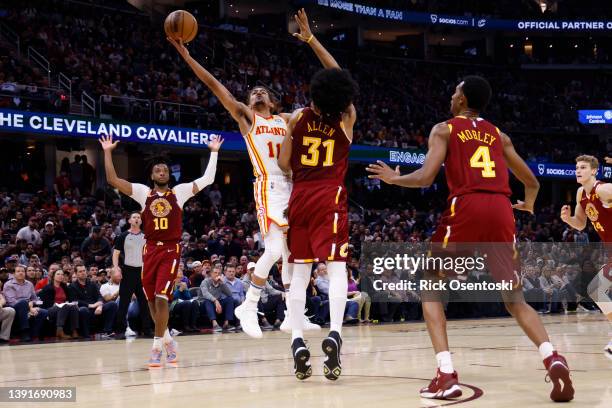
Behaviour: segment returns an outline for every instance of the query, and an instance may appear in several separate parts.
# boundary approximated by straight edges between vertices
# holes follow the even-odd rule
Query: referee
[[[122,278],[119,290],[119,304],[116,323],[115,338],[119,340],[125,339],[125,333],[127,325],[126,320],[127,311],[133,295],[135,292],[139,307],[139,315],[141,319],[141,330],[145,336],[151,335],[151,322],[146,298],[143,290],[141,276],[143,263],[142,256],[145,239],[140,227],[142,223],[140,213],[132,212],[128,221],[130,228],[115,239],[114,248],[112,257],[113,269],[122,271]],[[121,268],[119,266],[120,256],[123,260],[123,264]]]

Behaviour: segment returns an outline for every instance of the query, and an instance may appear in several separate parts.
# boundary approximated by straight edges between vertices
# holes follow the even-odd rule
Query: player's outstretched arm
[[[298,33],[294,33],[293,36],[306,43],[309,44],[312,49],[322,64],[324,68],[341,68],[334,58],[317,39],[313,34],[310,28],[307,15],[304,9],[302,8],[293,16],[298,25],[300,30]]]
[[[528,212],[533,214],[535,201],[540,187],[540,185],[537,179],[523,159],[518,154],[514,148],[510,138],[505,134],[500,132],[502,139],[504,151],[504,157],[512,173],[523,183],[525,190],[525,197],[524,201],[519,200],[513,206],[514,209]]]
[[[246,134],[250,127],[250,123],[253,113],[244,103],[238,101],[221,82],[217,80],[214,76],[193,58],[190,56],[189,52],[182,42],[167,37],[168,41],[173,45],[180,55],[187,63],[196,75],[214,94],[225,108],[239,124],[243,133]],[[243,122],[245,127],[243,132]]]
[[[112,159],[112,152],[118,143],[118,140],[113,142],[111,135],[101,135],[99,140],[104,152],[104,161],[106,177],[109,184],[118,189],[122,193],[129,196],[132,196],[132,183],[118,177],[116,173]]]
[[[211,141],[208,145],[211,152],[207,166],[204,175],[190,183],[185,183],[179,184],[174,188],[179,206],[182,208],[185,202],[209,185],[213,184],[216,174],[218,153],[224,141],[223,137]]]
[[[560,216],[561,220],[573,228],[578,230],[582,230],[586,227],[587,221],[587,217],[584,211],[580,205],[580,200],[582,195],[583,187],[580,187],[577,192],[576,197],[576,208],[575,206],[574,216],[571,216],[571,208],[569,205],[565,205],[562,207]]]
[[[370,174],[368,178],[379,179],[389,184],[395,184],[399,186],[414,188],[429,187],[433,182],[438,172],[446,157],[450,132],[446,123],[439,123],[433,127],[430,133],[428,145],[428,152],[426,156],[422,167],[411,173],[401,176],[399,170],[399,165],[394,170],[381,161],[377,161],[377,164],[371,164],[366,169]]]

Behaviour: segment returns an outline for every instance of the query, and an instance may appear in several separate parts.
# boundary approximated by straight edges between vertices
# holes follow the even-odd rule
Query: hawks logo
[[[597,221],[599,213],[595,207],[592,203],[588,203],[585,208],[585,212],[588,218],[593,222]]]
[[[152,214],[156,217],[165,217],[168,215],[172,208],[171,204],[166,199],[162,197],[156,199],[151,203],[149,208]]]

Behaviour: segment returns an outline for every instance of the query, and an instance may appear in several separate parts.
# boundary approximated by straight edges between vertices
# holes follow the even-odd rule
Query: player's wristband
[[[314,34],[311,34],[311,35],[306,41],[307,44],[309,44],[312,40],[314,38]]]

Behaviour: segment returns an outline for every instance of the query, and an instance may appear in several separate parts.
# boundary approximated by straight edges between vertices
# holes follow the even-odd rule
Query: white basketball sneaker
[[[256,338],[262,338],[262,332],[258,320],[258,312],[257,305],[252,305],[250,302],[246,301],[239,306],[234,311],[236,318],[240,320],[240,324],[244,332],[251,337]]]
[[[304,315],[304,319],[303,328],[304,331],[317,331],[322,329],[319,325],[312,323],[306,315]],[[292,328],[291,328],[289,316],[286,316],[282,323],[280,327],[280,330],[286,333],[290,333]]]

